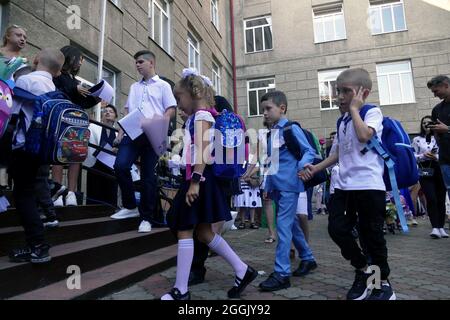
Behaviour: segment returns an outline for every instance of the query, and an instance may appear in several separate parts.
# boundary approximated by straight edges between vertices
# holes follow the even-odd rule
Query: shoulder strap
[[[377,108],[377,106],[373,105],[364,105],[361,109],[360,111],[360,115],[364,122],[365,117],[368,112],[369,111],[374,108]]]
[[[13,88],[14,98],[18,98],[32,102],[36,100],[37,100],[38,97],[30,92],[21,88],[17,87]]]

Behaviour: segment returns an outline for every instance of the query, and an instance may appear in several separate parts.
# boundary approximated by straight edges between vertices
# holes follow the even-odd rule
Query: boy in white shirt
[[[356,276],[352,287],[347,294],[347,299],[354,300],[361,300],[366,298],[370,289],[371,285],[367,283],[372,272],[368,265],[366,257],[352,235],[355,219],[354,213],[358,212],[358,217],[361,239],[367,247],[373,265],[380,267],[381,277],[381,286],[372,290],[369,300],[395,300],[396,297],[388,280],[390,270],[387,260],[387,249],[383,231],[385,208],[385,199],[386,189],[383,181],[384,165],[383,159],[374,152],[361,153],[368,141],[374,136],[381,137],[383,128],[383,116],[380,108],[373,108],[369,110],[363,119],[360,115],[360,111],[369,95],[372,88],[372,83],[369,73],[363,69],[357,68],[347,70],[341,73],[337,80],[338,99],[340,106],[345,113],[338,129],[337,137],[338,149],[325,160],[316,166],[308,165],[306,170],[300,174],[303,180],[310,179],[315,173],[339,162],[339,178],[335,180],[335,188],[330,205],[329,220],[329,233],[334,241],[340,248],[344,258],[351,261],[352,266],[356,267]]]

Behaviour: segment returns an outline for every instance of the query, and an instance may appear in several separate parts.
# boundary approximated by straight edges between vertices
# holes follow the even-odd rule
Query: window
[[[249,116],[262,116],[264,112],[260,106],[260,99],[268,92],[275,91],[275,78],[269,78],[267,79],[261,79],[248,81],[247,85],[248,93],[248,104],[249,108],[248,112]]]
[[[214,62],[212,64],[212,82],[217,95],[221,95],[221,70],[219,65]]]
[[[83,84],[86,86],[91,87],[98,83],[101,79],[98,81],[98,62],[90,58],[85,56],[83,65],[77,78]],[[106,81],[112,86],[115,92],[117,92],[116,77],[116,73],[108,68],[104,67],[103,70],[103,75],[102,79]],[[110,103],[115,105],[116,95],[115,93],[113,100]]]
[[[217,29],[219,29],[219,13],[218,4],[218,0],[211,0],[211,20],[213,24],[214,24]]]
[[[346,39],[346,34],[345,21],[343,11],[341,7],[335,11],[324,13],[320,13],[314,12],[314,27],[315,43],[318,43]]]
[[[400,61],[397,62],[377,64],[377,72],[378,86],[381,105],[386,105],[406,103],[415,103],[415,98],[414,87],[410,61]]]
[[[188,64],[190,68],[194,68],[198,70],[200,73],[200,44],[198,40],[190,33],[188,35]]]
[[[272,21],[271,17],[256,18],[258,19],[244,20],[245,29],[246,53],[263,52],[262,51],[273,50],[272,27]]]
[[[149,0],[149,9],[150,31],[150,35],[153,40],[165,50],[170,53],[170,8],[169,3],[165,0]]]
[[[327,110],[338,109],[337,99],[336,80],[340,73],[347,69],[345,68],[341,69],[337,69],[318,72],[320,102],[321,110]]]
[[[369,9],[370,20],[372,32],[373,35],[385,33],[402,31],[406,30],[406,25],[403,0],[389,3],[384,3],[376,5],[371,5]]]
[[[111,0],[112,3],[119,8],[121,8],[121,0]]]

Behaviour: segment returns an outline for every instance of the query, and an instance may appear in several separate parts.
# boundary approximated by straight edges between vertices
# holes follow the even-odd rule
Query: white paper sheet
[[[118,122],[120,126],[130,138],[130,139],[134,140],[142,134],[145,132],[142,130],[141,123],[145,118],[141,111],[137,109],[135,109],[127,115]]]
[[[100,83],[88,90],[90,91],[92,96],[98,97],[105,101],[109,103],[111,103],[112,100],[114,96],[114,90],[110,84],[107,81],[103,80]]]
[[[116,157],[112,155],[102,151],[97,155],[97,160],[101,162],[105,165],[112,169],[114,169],[114,165],[116,158]],[[112,151],[112,146],[108,144],[106,144],[103,148],[107,150]]]

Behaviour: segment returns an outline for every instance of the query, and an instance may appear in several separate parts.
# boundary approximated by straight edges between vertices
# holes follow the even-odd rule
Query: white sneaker
[[[60,196],[64,194],[67,189],[67,187],[63,185],[61,185],[60,189],[52,196],[52,200],[56,201],[59,197]]]
[[[58,197],[54,202],[54,207],[63,207],[64,205],[63,201],[63,197],[62,195]]]
[[[69,191],[65,199],[66,205],[67,206],[78,206],[77,201],[75,193],[71,191]]]
[[[444,228],[440,228],[439,231],[441,237],[444,238],[449,238],[449,235],[445,232]]]
[[[431,234],[430,232],[430,237],[434,239],[439,239],[441,238],[441,234],[438,228],[433,228]]]
[[[152,228],[151,224],[147,221],[142,221],[139,227],[138,232],[141,233],[147,233],[151,232]]]
[[[418,226],[418,223],[416,219],[412,219],[412,225],[414,226]]]
[[[111,216],[112,219],[117,219],[117,220],[130,218],[139,217],[140,215],[137,208],[133,209],[128,209],[124,208],[119,211]]]

